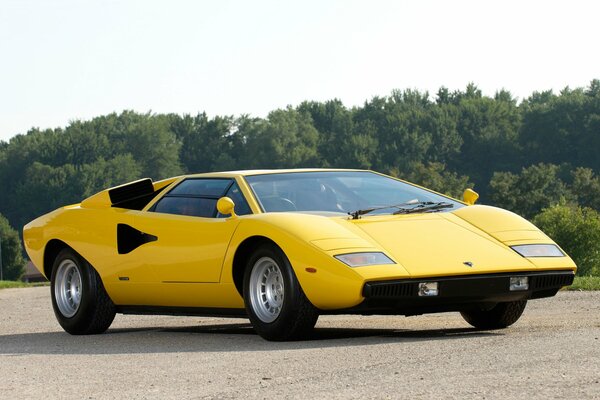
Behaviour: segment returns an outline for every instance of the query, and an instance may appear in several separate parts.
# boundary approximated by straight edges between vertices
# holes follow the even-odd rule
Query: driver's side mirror
[[[235,213],[234,209],[235,205],[232,199],[228,197],[221,197],[217,202],[216,206],[219,213],[223,215],[231,215],[231,217],[236,217],[237,215]]]
[[[469,205],[474,205],[478,198],[479,198],[479,194],[473,190],[469,188],[468,188],[464,191],[463,196],[463,201]]]

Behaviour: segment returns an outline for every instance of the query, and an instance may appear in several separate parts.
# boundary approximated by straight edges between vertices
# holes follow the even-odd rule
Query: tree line
[[[142,177],[158,179],[191,172],[262,168],[326,167],[347,168],[367,168],[394,175],[456,197],[467,187],[472,187],[481,194],[481,202],[507,208],[531,219],[553,206],[600,210],[600,107],[600,80],[594,80],[585,88],[535,92],[521,102],[505,89],[487,97],[472,83],[463,90],[451,91],[443,87],[434,95],[416,90],[393,91],[387,96],[372,98],[359,107],[347,107],[338,99],[323,102],[307,101],[297,106],[274,110],[266,117],[189,115],[142,113],[127,111],[97,117],[87,121],[73,121],[65,128],[47,129],[34,128],[0,144],[0,212],[14,228],[20,229],[30,220],[62,205],[74,203],[102,189]]]

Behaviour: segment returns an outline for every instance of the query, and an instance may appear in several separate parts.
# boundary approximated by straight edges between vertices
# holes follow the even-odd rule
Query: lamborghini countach
[[[65,331],[72,334],[95,334],[107,331],[117,313],[248,317],[257,333],[267,340],[291,340],[308,336],[320,314],[374,314],[413,315],[442,312],[459,312],[470,325],[482,329],[500,329],[517,322],[529,300],[554,296],[561,287],[572,284],[577,266],[557,244],[530,222],[511,212],[486,205],[474,205],[478,195],[468,188],[461,201],[407,182],[368,170],[298,169],[294,170],[261,170],[194,174],[158,181],[143,179],[101,191],[77,204],[65,206],[36,219],[24,227],[25,248],[36,267],[51,281],[51,299],[56,318]]]

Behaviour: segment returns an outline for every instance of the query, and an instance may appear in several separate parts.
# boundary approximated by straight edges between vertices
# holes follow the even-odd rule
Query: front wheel
[[[71,249],[63,249],[58,255],[54,261],[51,278],[51,294],[53,307],[57,320],[66,332],[74,335],[102,333],[108,329],[115,316],[115,307],[105,290],[99,275],[89,263]]]
[[[318,318],[318,311],[306,297],[285,254],[276,245],[266,244],[259,247],[248,260],[247,266],[244,277],[244,296],[245,306],[253,327],[260,336],[267,340],[279,341],[299,339],[308,334],[313,328]]]
[[[521,316],[528,302],[525,300],[511,302],[499,303],[490,309],[475,309],[463,311],[460,313],[467,323],[475,327],[481,329],[496,329],[505,328],[515,323]]]

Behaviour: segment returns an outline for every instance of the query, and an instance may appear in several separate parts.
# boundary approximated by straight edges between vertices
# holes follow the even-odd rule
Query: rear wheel
[[[57,320],[66,332],[76,335],[83,334],[95,334],[105,332],[111,324],[115,316],[115,307],[105,290],[100,277],[91,265],[71,249],[63,249],[58,255],[54,261],[51,278],[51,294],[53,307]]]
[[[494,329],[505,328],[515,323],[521,316],[528,302],[525,300],[511,302],[499,303],[491,309],[476,309],[464,311],[461,312],[462,317],[471,325],[480,329]]]
[[[265,339],[277,341],[300,339],[309,333],[313,328],[318,318],[318,311],[306,297],[285,254],[276,245],[264,244],[257,249],[249,259],[244,277],[244,299],[247,312],[256,332]]]

